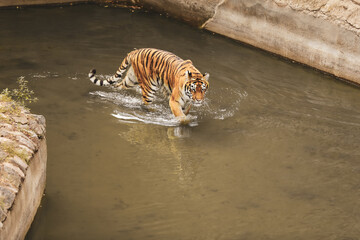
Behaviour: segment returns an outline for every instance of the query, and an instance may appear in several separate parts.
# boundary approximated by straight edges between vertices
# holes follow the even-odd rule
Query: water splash
[[[208,98],[204,103],[205,111],[203,111],[202,115],[207,116],[213,119],[222,120],[229,118],[234,116],[237,111],[239,111],[239,107],[242,101],[246,99],[248,95],[247,91],[242,91],[231,88],[226,88],[217,91],[221,91],[221,93],[214,93],[217,97],[210,100]],[[226,94],[223,93],[226,92]]]
[[[166,126],[170,126],[168,127],[174,126],[178,126],[179,122],[174,118],[169,118],[171,117],[162,114],[158,115],[148,114],[140,115],[135,112],[131,113],[126,113],[118,111],[116,111],[111,115],[119,119],[123,122],[132,123],[141,122],[147,124],[152,124]]]
[[[140,109],[142,105],[142,99],[137,96],[133,96],[128,93],[124,91],[120,92],[110,92],[97,91],[93,92],[90,92],[90,95],[98,96],[102,99],[113,103],[119,106],[123,106],[130,109]]]
[[[55,73],[51,72],[40,72],[42,73],[37,73],[29,74],[30,77],[35,79],[50,78],[58,78],[60,75],[58,73],[54,72]]]
[[[166,101],[156,101],[152,104],[146,107],[142,103],[141,97],[131,91],[111,92],[96,91],[89,94],[97,96],[104,100],[114,103],[118,108],[111,115],[116,118],[123,122],[130,123],[134,123],[141,122],[147,124],[152,124],[166,126],[179,126],[180,122],[175,118],[171,112],[169,107],[166,105]],[[189,126],[194,126],[198,125],[195,116],[189,116],[190,120]]]
[[[114,103],[117,107],[111,115],[122,122],[129,123],[141,123],[159,125],[171,127],[179,126],[180,122],[172,114],[166,100],[161,99],[157,99],[150,105],[145,107],[142,102],[141,98],[142,97],[135,93],[141,90],[137,90],[136,92],[132,91],[108,92],[100,91],[90,92],[90,95],[99,97],[103,100]],[[202,106],[193,106],[188,116],[190,120],[189,126],[193,127],[198,125],[201,120],[208,118],[212,119],[223,120],[232,117],[239,109],[240,103],[249,95],[245,92],[240,92],[233,89],[225,89],[226,93],[226,96],[214,94],[221,97],[205,100]]]

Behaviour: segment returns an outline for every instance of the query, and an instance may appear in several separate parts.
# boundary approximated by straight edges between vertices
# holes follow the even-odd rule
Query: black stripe
[[[152,86],[149,86],[150,90],[151,93],[155,93],[157,91],[151,87]]]
[[[142,88],[143,92],[148,93],[149,91],[148,86],[144,84],[143,83]]]
[[[145,59],[146,53],[146,49],[144,52],[145,56],[144,56],[141,58],[143,67],[143,73],[145,74],[146,80],[149,80],[147,74],[146,68],[147,66],[147,62],[145,62],[146,58]]]
[[[147,64],[149,60],[150,53],[151,49],[147,49],[147,51],[145,53],[146,58],[144,60],[145,65],[147,65]]]
[[[150,84],[154,87],[158,87],[156,86],[158,85],[154,84],[152,79],[150,79]]]
[[[150,66],[150,70],[153,71],[152,65],[153,59],[153,57],[156,52],[154,49],[149,56],[150,56],[150,64],[151,62]]]
[[[164,58],[160,57],[157,59],[157,63],[156,67],[159,72],[160,75],[161,71],[161,70],[163,66],[164,60]]]
[[[156,59],[154,65],[154,66],[157,70],[159,61],[160,59],[160,63],[162,61],[161,57],[157,55],[160,55],[160,52],[157,52],[155,57]]]
[[[165,79],[164,74],[165,76],[165,72],[168,67],[169,64],[167,60],[163,66],[165,67],[161,68],[162,69],[160,73],[160,76],[163,78],[161,79]]]

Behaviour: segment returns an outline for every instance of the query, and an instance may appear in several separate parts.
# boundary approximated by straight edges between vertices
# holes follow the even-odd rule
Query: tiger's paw
[[[188,125],[189,124],[191,119],[189,118],[191,117],[185,116],[180,116],[182,117],[178,117],[178,121],[179,120],[181,125]]]

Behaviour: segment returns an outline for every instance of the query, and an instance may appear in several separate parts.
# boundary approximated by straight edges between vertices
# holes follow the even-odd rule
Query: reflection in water
[[[168,137],[169,139],[184,138],[189,138],[191,134],[190,128],[186,126],[177,126],[179,127],[169,128],[168,129]]]
[[[128,124],[129,129],[127,131],[120,133],[120,136],[132,144],[145,148],[149,155],[159,155],[166,156],[164,161],[171,161],[174,167],[172,172],[178,176],[178,184],[184,187],[191,185],[192,181],[196,174],[196,167],[201,161],[201,151],[197,150],[198,146],[186,147],[184,143],[190,135],[191,130],[190,127],[179,126],[173,127],[168,127],[167,129],[156,127],[155,126],[150,128],[146,125],[142,124]],[[200,156],[195,158],[190,153],[194,153]]]
[[[114,103],[118,109],[114,111],[111,115],[124,123],[130,123],[129,127],[129,131],[120,133],[122,137],[133,144],[145,147],[150,151],[171,153],[170,159],[176,161],[176,168],[175,172],[179,178],[179,184],[182,186],[191,185],[192,180],[196,174],[195,166],[202,161],[201,146],[196,145],[184,148],[181,141],[191,137],[191,127],[198,126],[198,118],[200,121],[205,117],[209,117],[222,120],[233,116],[239,109],[240,102],[248,96],[246,92],[235,91],[231,89],[223,89],[227,94],[228,97],[233,97],[232,103],[225,108],[218,108],[219,105],[224,104],[222,98],[213,100],[210,105],[206,99],[201,107],[193,107],[191,113],[198,116],[189,115],[190,123],[186,126],[181,126],[180,124],[170,111],[166,100],[160,97],[154,99],[154,103],[150,105],[151,111],[143,107],[141,99],[137,94],[128,93],[129,90],[125,90],[116,92],[107,92],[99,91],[91,92],[90,94],[108,102]],[[140,123],[164,126],[168,127],[166,132],[155,127],[149,127]],[[198,157],[193,158],[192,153]],[[136,93],[139,93],[139,89],[137,89]]]

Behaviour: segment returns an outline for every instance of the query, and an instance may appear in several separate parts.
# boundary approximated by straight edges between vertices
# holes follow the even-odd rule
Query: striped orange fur
[[[181,121],[186,121],[186,117],[192,104],[200,104],[203,100],[206,92],[209,86],[209,73],[203,74],[194,66],[190,60],[184,60],[172,53],[166,51],[150,48],[144,48],[132,51],[125,57],[115,74],[111,77],[105,80],[100,80],[95,76],[96,70],[91,70],[89,74],[90,81],[98,85],[113,85],[119,89],[130,88],[139,85],[142,91],[142,99],[145,105],[153,102],[155,91],[162,90],[169,98],[169,103],[171,110],[175,116],[180,118]],[[122,76],[126,72],[125,77]]]

